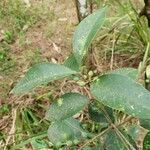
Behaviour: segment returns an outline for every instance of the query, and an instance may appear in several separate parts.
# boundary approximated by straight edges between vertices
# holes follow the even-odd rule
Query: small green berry
[[[79,77],[74,77],[73,80],[75,81],[79,81]]]
[[[61,142],[57,142],[55,146],[58,150],[62,145],[62,143]]]
[[[82,124],[82,127],[85,129],[87,129],[88,125],[85,123],[86,124]]]
[[[66,142],[67,147],[68,146],[72,146],[73,144],[73,142],[69,140],[69,141]]]
[[[82,132],[82,136],[85,138],[89,137],[88,136],[86,132]]]
[[[92,77],[94,75],[93,71],[89,71],[88,73],[89,77]]]
[[[83,75],[83,77],[86,81],[87,78],[87,75]]]
[[[93,71],[95,75],[98,71],[96,70],[95,70]]]
[[[80,143],[81,142],[77,139],[74,139],[73,143],[76,145]]]
[[[76,82],[81,86],[82,86],[82,87],[86,85],[86,83],[85,82],[80,80],[81,81]]]
[[[97,130],[101,128],[100,127],[97,123],[97,125],[95,125],[95,129]]]
[[[58,106],[62,106],[63,102],[63,100],[64,99],[60,98],[57,100]]]

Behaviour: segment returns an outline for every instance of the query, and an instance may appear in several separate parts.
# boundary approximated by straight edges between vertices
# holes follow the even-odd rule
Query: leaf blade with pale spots
[[[49,109],[48,110],[46,114],[46,119],[48,119],[50,121],[61,121],[70,117],[71,117],[83,109],[88,103],[88,99],[84,96],[78,93],[67,93],[65,94],[58,99],[58,100],[51,104]]]
[[[79,65],[81,66],[82,60],[86,54],[90,45],[91,44],[93,40],[96,36],[98,32],[101,28],[104,23],[106,16],[105,18],[106,12],[106,8],[102,8],[102,9],[96,11],[92,14],[87,17],[82,21],[81,21],[76,30],[73,36],[73,53]]]
[[[126,76],[134,80],[137,80],[138,76],[138,70],[134,68],[118,68],[120,69],[113,70],[107,73],[114,74],[118,74]]]
[[[64,65],[69,68],[78,72],[79,72],[79,66],[74,55],[72,54],[65,60]]]
[[[22,94],[28,92],[34,88],[43,84],[47,84],[48,82],[64,78],[65,77],[69,76],[73,74],[76,74],[76,72],[62,65],[50,63],[40,63],[42,64],[37,64],[32,67],[25,75],[25,77],[21,79],[18,83],[13,89],[11,92],[11,93],[18,94]]]
[[[118,149],[122,150],[125,150],[126,148],[124,144],[119,137],[115,131],[116,130],[111,130],[107,133],[106,137],[106,141],[105,139],[104,145],[105,149],[110,150],[118,150],[116,149],[120,150]]]
[[[147,90],[141,85],[135,82],[135,81],[128,77],[122,75],[116,74],[106,74],[101,76],[98,79],[92,83],[91,87],[91,91],[95,98],[104,104],[114,109],[116,109],[133,116],[145,119],[150,119],[150,92]]]
[[[71,118],[69,118],[60,122],[56,122],[51,125],[48,130],[48,137],[51,142],[55,145],[59,142],[67,142],[69,140],[73,141],[75,139],[79,139],[82,135],[83,131],[84,132],[80,125],[79,121],[75,119]]]

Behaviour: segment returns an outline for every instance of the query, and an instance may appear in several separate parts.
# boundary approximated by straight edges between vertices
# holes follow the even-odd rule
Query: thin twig
[[[93,0],[89,0],[90,6],[90,12],[92,15],[93,9]]]
[[[115,33],[114,33],[112,45],[112,51],[110,65],[110,70],[114,69],[113,68],[114,56],[114,51],[116,42],[115,37]]]
[[[115,125],[113,126],[116,131],[117,135],[120,137],[121,140],[123,141],[125,146],[130,150],[135,150],[135,149],[130,143],[124,136]],[[127,146],[127,145],[129,145]],[[128,147],[129,146],[129,148]],[[129,148],[130,148],[130,149]]]
[[[128,122],[134,118],[133,116],[129,116],[124,120],[119,124],[115,126],[117,127],[122,126],[124,124]]]
[[[89,140],[83,145],[78,149],[80,150],[87,145],[92,142],[96,139],[100,137],[110,130],[112,127],[111,126],[109,127],[105,130],[99,134],[95,136],[95,137],[90,140]]]
[[[148,42],[146,50],[144,55],[143,60],[139,68],[138,80],[139,79],[140,79],[145,69],[147,61],[149,54],[150,46],[150,42]]]
[[[119,130],[118,127],[124,124],[133,118],[133,117],[130,116],[126,119],[128,120],[124,120],[126,121],[120,123],[120,124],[116,126],[116,125],[112,123],[111,118],[110,119],[109,115],[105,109],[101,107],[101,108],[104,113],[107,120],[111,125],[113,129],[115,129],[117,134],[123,142],[126,147],[128,148],[127,145],[132,149],[130,150],[135,150],[135,149],[130,143]]]
[[[80,13],[79,11],[78,0],[74,0],[75,5],[76,9],[77,16],[79,23],[81,22]]]

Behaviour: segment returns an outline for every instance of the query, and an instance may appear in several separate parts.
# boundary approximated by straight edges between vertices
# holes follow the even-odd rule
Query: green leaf
[[[108,133],[106,136],[105,143],[104,141],[104,146],[106,150],[126,150],[126,146],[125,148],[124,143],[122,143],[121,139],[120,139],[114,130],[112,130],[109,132]]]
[[[81,65],[82,61],[82,60],[86,54],[90,45],[92,42],[92,41],[96,36],[98,32],[101,28],[104,23],[106,16],[105,18],[106,12],[106,8],[102,8],[102,9],[96,11],[92,14],[87,17],[82,21],[81,22],[78,26],[73,36],[73,52],[76,59],[79,65]]]
[[[84,133],[83,129],[81,128],[80,124],[77,120],[72,118],[69,118],[63,121],[57,122],[56,122],[51,125],[48,130],[48,137],[51,143],[52,142],[55,146],[58,143],[67,142],[69,140],[74,141],[72,140],[81,138],[82,134],[83,133]]]
[[[94,102],[90,104],[89,107],[89,113],[90,119],[94,120],[92,121],[98,122],[103,124],[104,122],[104,124],[108,123],[108,122],[104,113],[103,110],[108,113],[106,114],[110,116],[109,117],[112,119],[112,123],[114,121],[113,110],[110,108],[101,104],[98,103],[100,102],[96,103],[98,102]],[[102,110],[101,108],[102,108],[104,109]]]
[[[54,103],[51,104],[49,109],[46,114],[46,118],[51,121],[58,121],[63,120],[67,118],[71,117],[77,113],[85,107],[88,103],[88,99],[84,96],[78,93],[68,93],[66,94],[65,94],[54,102]]]
[[[113,74],[117,74],[126,76],[134,80],[136,80],[138,77],[138,70],[133,68],[121,68],[114,70],[107,73]]]
[[[76,73],[76,72],[62,65],[50,63],[40,63],[42,64],[37,64],[32,67],[26,74],[24,78],[20,80],[20,81],[14,88],[11,92],[15,94],[24,93],[28,92],[34,88],[41,85],[46,84],[51,81],[58,80]]]
[[[141,130],[139,125],[133,124],[134,125],[129,125],[125,127],[125,130],[128,135],[136,142],[138,140]]]
[[[73,54],[71,55],[65,60],[64,65],[69,68],[78,72],[79,70],[79,66],[76,59]]]
[[[150,92],[146,90],[143,86],[137,83],[133,80],[132,79],[122,75],[116,74],[108,74],[100,76],[97,80],[96,80],[92,83],[91,87],[91,91],[95,98],[104,104],[114,109],[116,109],[133,116],[145,119],[150,119]]]
[[[135,138],[137,137],[137,133],[134,132],[135,130],[134,130],[134,127],[133,128],[131,127],[131,129],[128,129],[128,131],[125,130],[126,129],[121,127],[119,129],[122,134],[126,139],[132,145],[132,147],[134,150],[137,150],[137,145],[136,144],[137,141],[136,140]],[[132,126],[132,125],[131,125]],[[130,128],[130,127],[129,128]]]
[[[150,132],[148,132],[148,133],[144,139],[143,146],[143,150],[150,150]]]
[[[144,128],[148,130],[150,130],[150,120],[148,119],[140,119],[139,122],[140,120],[140,125]]]

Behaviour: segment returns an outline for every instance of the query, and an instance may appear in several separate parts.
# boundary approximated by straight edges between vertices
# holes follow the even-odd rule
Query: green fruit
[[[86,81],[87,78],[87,75],[83,75],[83,77]]]
[[[79,81],[79,77],[74,77],[73,80],[75,81]]]
[[[82,124],[82,127],[85,129],[87,129],[88,125],[85,123],[86,124]]]
[[[63,102],[63,100],[64,99],[60,98],[57,100],[58,106],[62,106]]]
[[[89,77],[92,77],[94,75],[93,71],[89,71],[88,73]]]
[[[55,146],[58,150],[62,145],[62,143],[61,142],[57,142]]]
[[[69,140],[69,141],[66,142],[67,147],[68,146],[72,146],[73,144],[73,142]]]
[[[88,136],[86,132],[82,132],[82,136],[85,138],[89,137]]]
[[[81,86],[82,86],[82,87],[86,85],[86,83],[85,82],[80,80],[81,81],[76,82]]]
[[[77,139],[74,139],[73,143],[76,145],[80,143],[81,142]]]
[[[101,128],[100,127],[99,125],[95,125],[95,129],[97,130]]]

